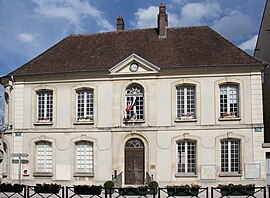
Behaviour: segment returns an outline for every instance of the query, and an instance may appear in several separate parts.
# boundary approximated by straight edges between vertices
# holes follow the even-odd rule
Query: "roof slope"
[[[268,0],[266,0],[263,17],[262,18],[261,24],[255,50],[254,53],[254,55],[255,57],[268,62],[269,64],[270,62],[270,48],[269,44],[270,40],[269,34],[270,28],[270,1]]]
[[[126,31],[119,31],[104,33],[81,35],[70,35],[37,57],[11,73],[10,75],[16,75],[65,72],[86,71],[108,70],[115,65],[130,55],[134,53],[156,65],[162,69],[180,66],[226,65],[247,64],[261,64],[261,62],[242,51],[210,28],[205,26],[193,27],[174,28],[168,29],[167,38],[163,39],[158,38],[157,29],[146,29]]]

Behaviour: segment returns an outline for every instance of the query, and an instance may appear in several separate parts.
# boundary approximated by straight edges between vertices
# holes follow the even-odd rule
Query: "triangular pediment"
[[[133,74],[139,74],[154,73],[158,73],[160,70],[161,69],[150,62],[135,54],[132,54],[111,68],[109,71],[111,75]]]

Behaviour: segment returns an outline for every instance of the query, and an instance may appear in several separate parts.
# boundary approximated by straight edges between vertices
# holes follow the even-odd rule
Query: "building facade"
[[[263,72],[263,99],[264,121],[264,142],[263,146],[265,149],[266,154],[267,166],[268,167],[270,167],[268,164],[270,164],[270,93],[269,89],[270,85],[270,71],[269,67],[270,59],[270,49],[268,44],[270,41],[269,33],[270,29],[270,4],[269,0],[266,0],[264,12],[257,41],[256,47],[254,53],[254,57],[255,57],[263,61],[267,64]],[[267,179],[267,185],[270,185],[270,168],[266,169]]]
[[[208,27],[167,28],[168,22],[165,6],[161,3],[158,16],[158,28],[125,31],[123,18],[118,17],[117,31],[87,35],[71,35],[18,69],[0,79],[5,88],[5,122],[8,127],[3,136],[4,158],[2,165],[3,181],[17,182],[19,178],[26,184],[31,184],[47,182],[60,183],[67,185],[80,184],[100,184],[114,177],[120,186],[145,184],[150,177],[158,181],[160,185],[197,183],[203,186],[225,183],[255,183],[260,186],[265,184],[266,177],[265,168],[265,154],[262,145],[264,137],[263,128],[263,120],[261,72],[265,66],[262,62],[248,55]],[[21,172],[16,160],[20,154],[29,156],[22,156]]]

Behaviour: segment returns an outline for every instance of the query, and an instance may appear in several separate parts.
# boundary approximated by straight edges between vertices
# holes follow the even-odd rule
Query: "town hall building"
[[[158,15],[157,28],[125,30],[123,17],[117,18],[117,31],[103,33],[70,35],[35,58],[9,74],[0,78],[5,92],[5,122],[7,129],[3,134],[2,182],[17,182],[20,177],[23,184],[50,183],[60,183],[64,185],[85,184],[102,184],[113,177],[118,186],[142,185],[153,179],[159,182],[160,186],[196,183],[204,187],[230,183],[265,185],[266,178],[265,167],[265,152],[262,146],[264,139],[262,95],[262,80],[261,73],[265,66],[263,62],[248,55],[209,27],[205,26],[169,28],[165,5],[161,3]],[[26,155],[21,157],[23,161],[20,168],[15,161],[17,153]]]

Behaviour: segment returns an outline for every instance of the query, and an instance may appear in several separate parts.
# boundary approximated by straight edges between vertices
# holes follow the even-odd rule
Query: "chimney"
[[[117,19],[117,31],[124,30],[124,21],[122,16],[119,16]]]
[[[159,7],[158,21],[159,37],[160,38],[166,38],[167,34],[168,20],[168,18],[166,12],[166,7],[164,3],[161,3]]]

